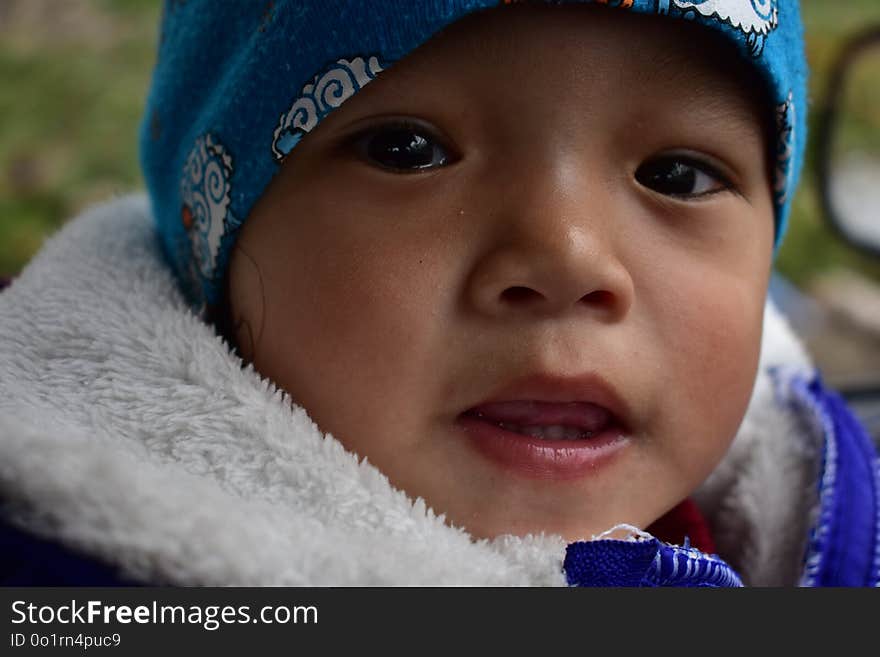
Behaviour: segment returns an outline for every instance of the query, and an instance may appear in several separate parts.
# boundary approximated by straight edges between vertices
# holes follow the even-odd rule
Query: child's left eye
[[[363,158],[384,168],[403,173],[419,171],[447,165],[452,159],[446,149],[423,127],[406,123],[396,123],[371,129],[355,138],[355,147]]]
[[[683,198],[701,197],[729,189],[731,186],[727,179],[714,168],[708,164],[680,156],[666,156],[651,160],[641,165],[635,173],[636,180],[646,187],[664,195]]]

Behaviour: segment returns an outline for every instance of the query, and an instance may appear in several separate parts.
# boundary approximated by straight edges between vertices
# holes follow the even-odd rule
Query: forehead
[[[771,129],[772,107],[764,84],[757,72],[738,55],[734,45],[708,28],[677,19],[636,14],[593,5],[564,6],[522,5],[494,9],[472,14],[445,29],[379,77],[382,83],[360,93],[391,98],[409,98],[445,88],[469,92],[467,97],[491,100],[491,94],[482,93],[490,88],[499,105],[510,107],[510,103],[553,102],[582,94],[592,100],[603,95],[628,96],[633,102],[670,95],[671,88],[678,104],[690,104],[695,112],[746,128]]]

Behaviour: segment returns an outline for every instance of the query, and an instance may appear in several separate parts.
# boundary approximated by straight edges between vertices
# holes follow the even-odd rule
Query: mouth
[[[468,409],[458,416],[457,422],[477,451],[495,464],[518,475],[543,479],[572,479],[589,475],[612,461],[629,442],[628,411],[611,387],[595,377],[566,379],[538,376],[517,383],[496,395],[490,400]]]
[[[587,402],[554,403],[531,400],[505,401],[485,404],[467,411],[462,415],[466,417],[492,424],[506,431],[543,440],[557,440],[572,441],[590,439],[609,429],[617,421],[609,410],[599,405]]]

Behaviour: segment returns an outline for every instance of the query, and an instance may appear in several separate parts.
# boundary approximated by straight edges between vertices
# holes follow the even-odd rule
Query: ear
[[[262,275],[258,265],[254,258],[248,254],[242,239],[233,245],[228,268],[226,290],[221,311],[225,317],[225,336],[242,359],[246,362],[253,362],[263,327],[265,306],[264,284]]]

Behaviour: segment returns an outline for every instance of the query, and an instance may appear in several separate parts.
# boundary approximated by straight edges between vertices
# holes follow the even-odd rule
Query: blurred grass
[[[789,230],[778,255],[776,266],[779,271],[802,287],[807,287],[818,274],[839,268],[851,268],[880,282],[880,261],[862,254],[843,242],[825,225],[816,193],[814,166],[815,151],[812,145],[808,147],[807,160],[800,187],[794,200]],[[811,111],[809,121],[809,135],[815,135],[817,109],[825,96],[829,70],[844,41],[872,25],[880,25],[880,0],[849,0],[842,2],[831,0],[801,0],[807,43],[807,53],[811,71],[810,84]],[[847,141],[874,142],[880,138],[880,117],[874,116],[871,120],[855,121],[851,120],[843,126],[843,134]],[[867,100],[867,95],[880,93],[880,69],[870,72],[873,83],[862,77],[853,88]],[[846,103],[850,107],[857,107],[859,103]],[[870,106],[879,107],[875,101]]]
[[[0,133],[0,274],[17,272],[53,231],[88,204],[143,186],[137,160],[137,130],[152,68],[160,8],[160,0],[20,0],[1,0],[0,5]]]
[[[0,274],[18,272],[50,233],[88,204],[142,187],[137,158],[137,129],[152,67],[161,1],[149,0],[0,0],[0,193]],[[823,224],[815,195],[810,153],[800,189],[794,200],[791,227],[777,259],[778,270],[802,286],[818,274],[837,267],[853,267],[880,281],[880,264],[841,243]],[[812,77],[811,94],[814,103],[823,96],[830,62],[845,38],[871,24],[880,24],[880,0],[802,0]],[[880,94],[880,70],[875,84],[864,87]]]
[[[880,41],[870,54],[862,56],[857,63],[848,69],[847,80],[842,105],[845,109],[846,121],[839,126],[835,138],[836,145],[842,151],[861,151],[865,153],[880,154]]]

